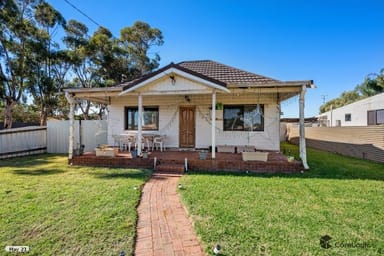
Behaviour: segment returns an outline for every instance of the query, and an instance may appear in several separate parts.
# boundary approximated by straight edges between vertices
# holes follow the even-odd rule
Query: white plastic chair
[[[165,138],[167,136],[163,135],[162,136],[158,136],[154,137],[152,148],[152,150],[157,149],[157,146],[161,147],[160,148],[161,153],[163,151]]]
[[[131,152],[131,148],[132,144],[134,141],[133,137],[132,136],[125,135],[121,136],[120,137],[120,142],[122,151],[123,150],[127,150],[128,148],[129,152]]]
[[[114,147],[116,147],[117,146],[120,150],[120,145],[121,147],[120,142],[120,135],[115,135],[117,134],[113,135],[112,136],[114,140]]]

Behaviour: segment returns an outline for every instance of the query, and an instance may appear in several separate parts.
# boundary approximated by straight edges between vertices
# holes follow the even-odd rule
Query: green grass
[[[186,189],[180,190],[182,198],[195,222],[195,227],[205,247],[206,252],[211,255],[213,246],[217,243],[223,246],[222,255],[384,255],[384,168],[382,164],[342,156],[320,151],[308,149],[308,157],[311,170],[303,174],[287,175],[260,175],[220,173],[216,174],[192,173],[183,177],[181,181]],[[320,247],[320,236],[330,235],[332,248],[324,249]],[[285,143],[283,149],[297,155],[297,147]],[[367,245],[371,248],[360,248]]]
[[[1,255],[5,253],[4,249],[6,245],[21,245],[30,246],[30,255],[118,255],[123,250],[130,256],[134,242],[136,219],[137,219],[136,208],[140,195],[140,190],[134,190],[134,186],[140,187],[149,177],[150,172],[143,170],[108,168],[76,167],[67,166],[67,156],[49,155],[39,155],[41,156],[26,157],[0,161],[0,244]]]

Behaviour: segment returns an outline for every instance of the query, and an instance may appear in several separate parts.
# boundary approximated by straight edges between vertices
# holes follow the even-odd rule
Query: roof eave
[[[289,87],[301,87],[304,85],[308,88],[315,88],[317,87],[313,84],[313,80],[300,80],[296,81],[281,81],[262,83],[254,83],[230,84],[229,83],[228,88],[247,88],[249,87],[260,88]]]

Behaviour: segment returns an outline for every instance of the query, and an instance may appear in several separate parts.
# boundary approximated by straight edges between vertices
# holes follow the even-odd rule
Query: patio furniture
[[[142,138],[141,142],[142,146],[142,149],[145,149],[146,145],[148,150],[150,149],[150,141],[147,137],[143,135]],[[135,149],[137,150],[138,145],[138,141],[136,136],[135,138]]]
[[[161,152],[163,151],[164,145],[163,146],[166,136],[167,135],[158,135],[160,136],[155,136],[153,139],[152,151],[153,150],[154,150],[158,148],[157,146],[159,146]]]
[[[114,138],[114,147],[116,147],[116,145],[119,149],[120,147],[120,137],[122,136],[115,134],[113,135],[112,136],[113,140]]]
[[[131,147],[134,142],[134,137],[130,135],[120,135],[120,142],[121,148],[119,149],[123,150],[127,150],[127,148],[130,153],[131,151]]]

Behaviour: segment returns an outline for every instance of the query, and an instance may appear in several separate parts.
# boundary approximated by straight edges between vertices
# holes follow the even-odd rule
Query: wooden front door
[[[195,107],[180,107],[179,126],[179,147],[190,148],[196,147],[195,146]]]

